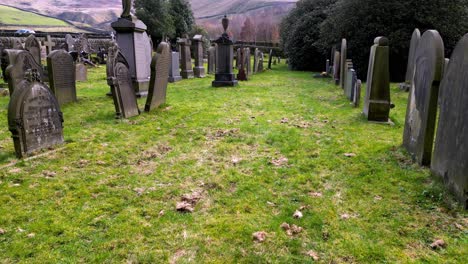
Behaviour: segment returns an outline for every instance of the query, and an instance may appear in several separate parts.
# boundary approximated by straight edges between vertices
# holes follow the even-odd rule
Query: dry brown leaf
[[[314,251],[313,250],[309,250],[307,253],[307,256],[313,257],[311,258],[315,261],[318,261],[320,259],[318,253],[317,253]]]
[[[35,233],[31,233],[27,235],[28,238],[32,238],[35,237]]]
[[[270,207],[274,207],[277,205],[275,203],[267,201],[267,205],[272,206]]]
[[[47,178],[53,178],[58,174],[55,172],[46,170],[41,173]]]
[[[160,216],[158,217],[160,217],[164,216],[165,212],[164,210],[161,210],[158,215]]]
[[[255,242],[260,243],[264,242],[265,241],[267,237],[267,233],[264,231],[259,231],[252,234],[252,235]]]
[[[184,194],[181,198],[181,200],[192,204],[193,205],[195,205],[202,197],[202,192],[200,191],[195,191],[190,194]]]
[[[283,124],[290,122],[289,121],[289,119],[287,118],[282,118],[280,122]]]
[[[444,240],[440,239],[439,239],[435,241],[429,246],[433,249],[436,250],[436,249],[445,248],[446,246],[446,244]]]
[[[309,192],[309,194],[310,196],[319,198],[323,196],[324,195],[320,192]]]
[[[194,210],[191,203],[184,201],[180,202],[178,202],[176,206],[176,210],[180,212],[188,212],[192,213]]]
[[[461,224],[455,223],[455,225],[454,223],[455,227],[462,231],[464,230],[464,228]]]
[[[344,153],[344,156],[349,157],[354,157],[357,155],[354,153]]]
[[[271,164],[273,164],[275,166],[280,167],[286,165],[287,165],[288,161],[288,159],[287,158],[282,156],[277,159],[272,159]]]
[[[296,210],[293,215],[293,218],[300,219],[303,217],[303,213],[301,211],[297,210]]]
[[[9,173],[19,173],[23,171],[19,168],[14,168],[10,170],[9,169]]]
[[[143,188],[135,188],[132,190],[138,194],[136,195],[142,195],[145,191],[147,189]]]
[[[382,197],[378,195],[377,194],[374,198],[375,201],[379,201],[382,200]]]
[[[290,225],[287,223],[285,222],[280,225],[280,226],[283,230],[288,231],[286,230],[290,230]]]
[[[0,235],[4,235],[6,232],[7,231],[1,228],[0,229]]]

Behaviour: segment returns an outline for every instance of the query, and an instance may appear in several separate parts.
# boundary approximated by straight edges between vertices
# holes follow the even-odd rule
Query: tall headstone
[[[335,51],[334,57],[333,70],[333,77],[335,81],[335,85],[339,85],[340,73],[340,69],[341,69],[340,65],[341,61],[341,56],[339,51]]]
[[[444,43],[439,33],[434,30],[428,30],[423,35],[418,45],[415,57],[415,68],[414,81],[410,90],[407,108],[403,141],[403,145],[417,162],[421,165],[430,165],[433,146],[434,134],[436,122],[438,94],[440,81],[442,80],[442,74],[445,61],[444,52]]]
[[[341,47],[341,51],[340,53],[341,57],[340,64],[340,86],[344,89],[345,80],[346,70],[347,51],[347,41],[346,39],[342,39]]]
[[[349,99],[347,100],[353,101],[354,99],[355,88],[357,80],[357,75],[355,71],[352,67],[350,68],[348,67],[347,75],[346,79],[345,90],[345,96]]]
[[[268,69],[273,69],[271,68],[273,57],[273,51],[271,48],[269,52],[268,65]]]
[[[73,57],[69,53],[64,50],[55,50],[48,55],[47,60],[50,87],[57,99],[60,105],[71,102],[77,101],[76,88],[76,84]]]
[[[27,79],[21,81],[17,88],[12,95],[8,109],[8,121],[9,129],[12,134],[16,155],[19,159],[32,154],[36,151],[49,148],[64,142],[63,133],[63,116],[58,103],[55,97],[47,86],[40,82],[36,70],[28,70]]]
[[[258,72],[259,58],[259,52],[260,52],[258,48],[255,48],[254,53],[254,58],[253,73],[257,73]]]
[[[369,121],[384,122],[388,122],[390,109],[394,107],[390,100],[389,52],[388,39],[384,37],[378,37],[374,40],[374,44],[371,48],[367,78],[367,88],[363,113]]]
[[[194,78],[194,72],[192,66],[191,52],[190,49],[191,45],[191,41],[187,38],[183,38],[178,40],[179,48],[180,46],[181,66],[181,75],[183,79],[189,79]]]
[[[169,69],[171,56],[170,53],[170,47],[166,42],[161,42],[158,47],[156,53],[153,57],[151,67],[151,73],[150,86],[148,95],[145,107],[145,111],[148,112],[158,107],[166,102],[166,94],[168,82]]]
[[[3,53],[2,59],[2,63],[5,63],[5,65],[9,65],[5,68],[4,77],[8,84],[10,94],[12,94],[21,81],[25,80],[25,75],[28,70],[31,70],[35,72],[40,80],[42,81],[45,75],[43,69],[41,65],[37,64],[31,53],[25,50],[17,50],[5,49]]]
[[[75,75],[76,81],[83,82],[87,81],[87,69],[84,63],[80,62],[77,62],[75,65]]]
[[[264,70],[264,54],[263,52],[259,52],[258,68],[258,72],[263,72]]]
[[[362,83],[361,80],[357,80],[354,86],[353,91],[354,89],[353,98],[353,104],[356,108],[360,106],[361,92]]]
[[[216,48],[215,46],[211,46],[208,50],[208,73],[211,74],[215,74],[216,70],[215,62],[216,60]]]
[[[169,72],[169,77],[168,81],[171,83],[177,82],[181,80],[182,80],[182,76],[180,74],[180,61],[179,52],[173,52],[175,51],[171,52],[171,56]]]
[[[195,62],[195,66],[193,69],[195,77],[199,78],[203,78],[206,76],[205,73],[204,63],[203,57],[204,59],[203,42],[203,36],[201,35],[195,35],[192,40],[194,53]]]
[[[65,39],[65,50],[69,52],[75,51],[74,44],[75,46],[75,40],[70,34],[66,34]]]
[[[326,61],[325,73],[328,75],[330,75],[330,66],[331,68],[330,64],[330,60],[328,58]]]
[[[244,62],[246,70],[246,72],[247,76],[248,76],[252,75],[251,58],[250,48],[244,48]]]
[[[445,70],[445,75],[440,86],[440,106],[439,119],[431,168],[432,172],[442,178],[448,186],[450,190],[468,210],[468,80],[465,75],[468,70],[468,33],[458,43],[453,52],[448,66]]]
[[[26,38],[25,45],[25,50],[29,51],[33,57],[37,64],[41,65],[42,64],[41,59],[41,46],[39,41],[34,35],[30,35]]]
[[[229,25],[229,20],[226,15],[222,20],[222,24],[224,29],[224,33],[215,41],[217,44],[217,68],[215,76],[215,80],[212,82],[212,86],[215,87],[236,86],[238,83],[233,72],[233,43],[228,34],[227,29]]]
[[[148,89],[150,76],[151,53],[152,49],[150,39],[146,32],[147,26],[140,20],[131,15],[131,1],[127,0],[123,0],[123,11],[120,18],[111,24],[112,28],[117,32],[116,39],[121,51],[128,63],[133,88],[137,96],[140,97],[146,96]]]
[[[50,36],[51,35],[47,35],[46,39],[43,44],[46,48],[46,53],[47,55],[51,53],[56,44],[57,43],[53,42]]]
[[[236,68],[238,69],[240,68],[241,60],[241,50],[239,47],[236,51]]]
[[[405,82],[400,84],[400,89],[407,91],[409,91],[411,87],[414,75],[415,56],[418,45],[421,38],[421,34],[419,30],[419,29],[416,28],[413,33],[412,36],[410,43],[408,58],[406,75],[405,76]]]
[[[116,118],[128,118],[139,115],[139,112],[136,95],[133,88],[129,66],[124,56],[119,50],[118,46],[109,47],[109,55],[107,63],[107,81],[111,89],[116,112]]]
[[[351,92],[351,87],[347,87],[348,81],[347,79],[350,75],[351,77],[350,69],[353,69],[353,64],[351,59],[347,59],[345,63],[345,67],[344,70],[346,71],[344,77],[344,89],[343,91],[345,96],[350,100],[351,100],[349,95]],[[351,86],[351,83],[350,84]]]
[[[245,58],[244,60],[245,53],[245,49],[241,48],[240,48],[237,50],[241,52],[238,52],[239,69],[237,77],[237,80],[242,81],[247,81],[248,79],[248,75],[246,71]]]

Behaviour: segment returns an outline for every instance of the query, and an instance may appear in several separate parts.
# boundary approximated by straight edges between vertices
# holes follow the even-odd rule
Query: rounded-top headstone
[[[384,37],[378,37],[374,39],[374,44],[376,44],[380,46],[387,46],[389,45],[389,41],[388,38]]]
[[[409,52],[408,59],[407,70],[405,80],[410,83],[412,82],[414,71],[415,58],[416,52],[419,42],[421,38],[421,34],[419,30],[419,29],[416,28],[413,33],[411,39]]]

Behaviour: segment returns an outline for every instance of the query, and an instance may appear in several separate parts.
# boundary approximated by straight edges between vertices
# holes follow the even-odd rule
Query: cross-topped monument
[[[47,56],[51,51],[52,53],[52,50],[56,43],[54,42],[52,42],[52,40],[49,34],[48,36],[47,34],[46,41],[44,42],[44,46],[46,46],[46,50]]]

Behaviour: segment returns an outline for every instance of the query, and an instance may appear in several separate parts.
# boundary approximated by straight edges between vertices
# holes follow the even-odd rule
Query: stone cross
[[[47,55],[52,52],[52,50],[56,43],[54,42],[52,42],[52,40],[50,36],[51,35],[47,35],[46,40],[44,43],[44,46],[46,46]]]

